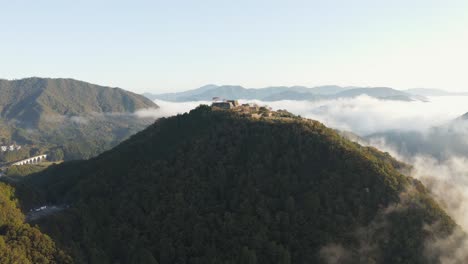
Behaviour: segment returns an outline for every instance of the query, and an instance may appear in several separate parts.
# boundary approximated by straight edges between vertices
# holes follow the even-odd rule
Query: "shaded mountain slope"
[[[325,263],[331,248],[337,245],[346,253],[340,263],[439,263],[437,256],[430,258],[426,256],[425,245],[436,237],[448,236],[456,225],[434,201],[421,183],[400,173],[398,169],[406,166],[373,148],[362,147],[347,140],[318,122],[297,117],[252,119],[230,111],[214,111],[204,105],[186,114],[160,120],[115,148],[87,161],[76,161],[54,166],[41,173],[27,178],[22,184],[36,189],[36,197],[30,201],[52,204],[66,204],[72,206],[66,211],[37,221],[41,228],[64,246],[80,263]],[[32,192],[23,192],[23,199],[27,201]]]

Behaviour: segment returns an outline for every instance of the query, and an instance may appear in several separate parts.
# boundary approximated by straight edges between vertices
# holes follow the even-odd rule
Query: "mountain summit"
[[[79,263],[330,263],[331,259],[338,259],[338,263],[440,263],[437,250],[428,250],[431,241],[448,236],[457,226],[430,196],[427,190],[420,182],[401,173],[409,167],[373,148],[363,147],[344,138],[318,122],[298,117],[283,111],[270,111],[266,108],[241,106],[228,110],[213,109],[208,106],[201,106],[189,113],[159,120],[149,127],[111,150],[87,161],[66,162],[24,179],[23,185],[36,190],[36,206],[43,204],[70,206],[66,210],[34,221]]]
[[[87,113],[103,113],[126,112],[133,112],[139,109],[145,108],[158,107],[153,102],[146,98],[119,88],[109,88],[71,79],[28,78],[12,81],[0,80],[0,114],[3,119],[10,120],[14,119],[21,122],[33,124],[37,124],[45,115],[57,114],[55,115],[67,115],[71,116]]]

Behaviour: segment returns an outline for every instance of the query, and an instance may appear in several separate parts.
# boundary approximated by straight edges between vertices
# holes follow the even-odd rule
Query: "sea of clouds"
[[[371,97],[363,95],[355,98],[313,101],[294,101],[288,100],[268,102],[264,102],[257,100],[238,100],[242,103],[250,102],[270,106],[275,110],[280,109],[285,109],[295,114],[320,121],[326,125],[333,128],[350,131],[362,136],[373,133],[391,130],[403,130],[407,131],[411,130],[424,131],[431,127],[441,125],[454,119],[460,116],[468,111],[468,97],[458,96],[451,96],[431,97],[429,102],[412,101],[410,102],[403,101],[381,100]],[[153,116],[157,117],[168,116],[187,112],[201,104],[211,104],[211,102],[204,101],[188,102],[168,102],[160,100],[155,100],[155,103],[159,105],[160,109],[148,110],[142,110],[136,113],[142,116]]]

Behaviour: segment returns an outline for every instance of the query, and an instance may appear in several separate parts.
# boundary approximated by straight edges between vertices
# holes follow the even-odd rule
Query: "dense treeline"
[[[49,163],[42,163],[40,164],[27,165],[15,166],[10,166],[6,171],[6,176],[11,177],[21,177],[25,176],[42,171],[43,170],[49,166]]]
[[[14,196],[13,188],[3,183],[0,183],[0,263],[5,264],[33,264],[72,263],[72,259],[56,247],[54,242],[48,236],[43,234],[36,228],[24,223],[24,216],[18,208],[18,204]]]
[[[449,235],[455,224],[431,198],[422,184],[400,173],[397,169],[406,167],[391,157],[372,148],[362,147],[345,139],[318,122],[295,117],[251,119],[228,111],[213,111],[206,105],[186,114],[161,120],[110,151],[88,161],[77,161],[54,166],[39,174],[28,177],[24,184],[35,187],[46,203],[72,205],[69,210],[41,220],[37,223],[72,255],[78,263],[279,263],[325,263],[329,245],[340,245],[347,253],[340,263],[431,263],[424,255],[425,244],[436,237]],[[364,245],[373,245],[372,251],[363,249]],[[431,230],[426,227],[436,223]]]

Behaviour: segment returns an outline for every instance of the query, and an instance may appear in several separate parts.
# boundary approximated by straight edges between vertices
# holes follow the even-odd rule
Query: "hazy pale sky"
[[[302,85],[311,86],[327,84],[362,86],[388,86],[400,89],[420,87],[437,88],[456,91],[468,91],[468,0],[369,0],[277,1],[235,0],[154,1],[62,0],[1,0],[0,28],[0,78],[13,79],[33,76],[46,77],[69,77],[103,85],[116,86],[137,92],[162,92],[186,90],[210,83],[221,84],[237,84],[249,87],[260,87],[274,85]]]

